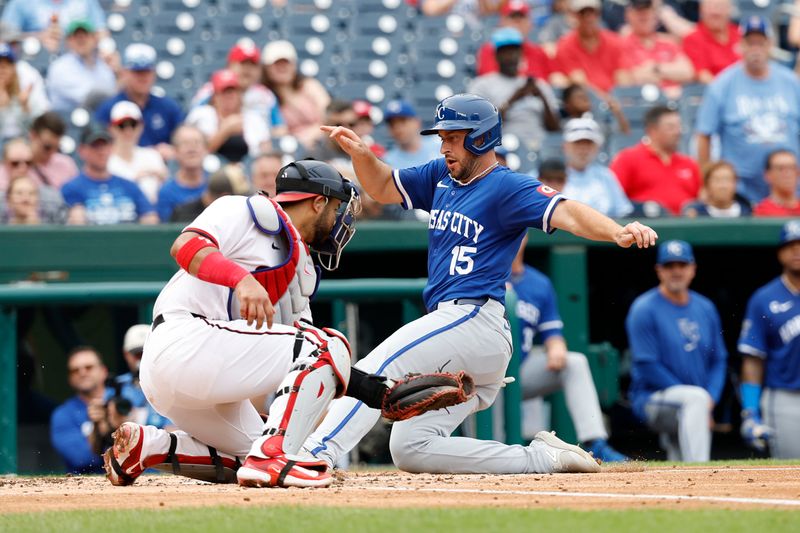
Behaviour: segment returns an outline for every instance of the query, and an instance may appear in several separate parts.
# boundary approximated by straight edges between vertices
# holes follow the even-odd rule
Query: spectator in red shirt
[[[558,42],[556,56],[553,62],[553,68],[559,70],[551,75],[551,84],[563,88],[571,82],[589,86],[601,95],[605,95],[611,91],[615,85],[629,85],[631,81],[629,72],[624,68],[623,59],[624,52],[619,37],[614,33],[600,27],[600,14],[601,4],[600,0],[570,0],[570,9],[577,21],[575,30],[562,37]]]
[[[522,55],[519,65],[519,76],[539,78],[546,80],[550,73],[550,59],[541,47],[531,42],[528,37],[532,28],[532,24],[530,16],[530,8],[524,0],[508,0],[501,9],[501,16],[497,27],[510,27],[516,29],[523,36]],[[482,45],[477,54],[477,76],[500,71],[495,55],[495,47],[490,40]]]
[[[694,65],[697,82],[709,84],[718,73],[741,58],[739,47],[740,36],[737,26],[731,22],[731,0],[702,0],[700,6],[700,19],[695,30],[684,38],[683,49]]]
[[[669,92],[674,92],[676,96],[680,94],[680,84],[694,80],[694,68],[690,60],[672,38],[656,31],[659,23],[658,16],[653,0],[631,0],[625,10],[625,18],[632,32],[622,39],[625,52],[622,64],[630,71],[633,83],[638,85],[657,84]]]
[[[800,175],[795,155],[790,150],[780,149],[770,153],[765,163],[765,180],[769,186],[770,192],[769,196],[756,205],[753,211],[755,216],[800,216],[800,201],[797,195],[798,179]]]
[[[656,106],[648,111],[645,117],[645,129],[646,137],[637,145],[620,151],[612,162],[611,167],[627,196],[634,202],[655,201],[677,216],[683,204],[697,197],[701,186],[701,179],[698,165],[692,158],[677,152],[681,137],[681,118],[677,111],[664,106]]]

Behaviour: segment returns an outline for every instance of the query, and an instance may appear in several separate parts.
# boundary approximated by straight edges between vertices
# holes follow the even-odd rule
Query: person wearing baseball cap
[[[521,57],[519,63],[519,74],[536,78],[547,79],[551,71],[550,59],[542,48],[530,41],[529,36],[532,30],[532,23],[529,4],[523,0],[511,0],[505,3],[500,11],[500,18],[497,29],[506,28],[516,29],[523,38],[521,45]],[[482,75],[500,71],[495,55],[495,43],[491,40],[481,45],[476,56],[477,75]]]
[[[785,223],[780,230],[777,257],[782,269],[781,274],[756,290],[748,301],[737,346],[738,351],[742,356],[740,395],[742,407],[740,434],[747,445],[762,453],[768,452],[773,458],[800,458],[800,441],[796,438],[800,431],[800,370],[800,338],[796,324],[800,323],[800,220],[794,219]]]
[[[307,149],[311,149],[322,134],[319,128],[323,123],[331,98],[322,84],[314,78],[303,76],[298,69],[296,49],[289,41],[278,40],[269,43],[262,49],[262,61],[264,65],[263,84],[274,93],[278,99],[281,113],[289,134],[295,137]]]
[[[143,123],[143,116],[138,106],[131,101],[119,101],[111,109],[109,132],[112,137],[112,153],[109,159],[108,168],[111,174],[130,180],[138,184],[140,188],[151,203],[155,204],[158,198],[158,193],[162,183],[166,180],[168,173],[167,167],[158,151],[151,147],[142,147],[137,145],[144,128]]]
[[[234,72],[237,76],[242,90],[243,110],[255,112],[267,118],[272,137],[279,137],[285,135],[287,131],[275,94],[262,83],[261,78],[262,74],[261,53],[250,38],[243,38],[233,45],[228,52],[226,69]],[[191,103],[192,108],[210,103],[214,90],[210,79],[207,83],[203,84],[194,96]]]
[[[383,158],[386,153],[386,148],[382,145],[376,142],[373,135],[375,130],[375,123],[372,117],[372,112],[373,108],[371,104],[365,100],[354,100],[352,106],[356,114],[356,119],[353,131],[363,139],[373,153],[379,158]]]
[[[47,71],[46,84],[53,109],[62,113],[70,112],[77,107],[84,106],[89,99],[99,98],[103,100],[114,94],[117,86],[116,76],[111,68],[98,56],[98,37],[94,26],[89,20],[75,19],[67,26],[65,41],[68,51],[51,63]]]
[[[435,137],[419,135],[423,125],[412,104],[405,100],[392,100],[387,103],[383,113],[384,122],[393,141],[393,147],[385,154],[384,161],[393,168],[408,168],[422,164],[438,156],[439,148],[439,143]]]
[[[738,192],[755,205],[770,194],[769,187],[764,178],[765,163],[769,154],[778,149],[785,149],[797,156],[800,152],[800,84],[795,73],[791,69],[770,60],[770,52],[774,42],[769,21],[759,16],[749,16],[740,25],[742,59],[718,75],[706,90],[697,114],[697,162],[703,169],[711,160],[711,138],[715,136],[719,138],[719,158],[733,163],[739,178]],[[745,101],[748,105],[736,105]]]
[[[632,357],[630,396],[634,414],[652,430],[660,434],[660,446],[666,450],[668,460],[689,462],[708,461],[710,457],[714,407],[719,401],[725,384],[728,354],[722,335],[721,321],[715,305],[707,298],[689,288],[696,273],[695,257],[690,243],[680,240],[668,240],[658,246],[655,270],[660,284],[636,298],[627,315],[626,326]]]
[[[597,122],[590,118],[580,118],[567,121],[564,126],[563,149],[567,171],[566,183],[561,191],[566,197],[580,201],[589,205],[608,216],[621,217],[628,215],[633,211],[633,206],[623,191],[615,176],[607,166],[600,164],[596,160],[600,148],[604,142],[604,136]]]
[[[157,149],[164,159],[169,160],[174,159],[174,151],[169,143],[173,131],[184,121],[184,114],[179,104],[169,96],[159,96],[151,92],[156,79],[157,54],[152,46],[142,43],[132,43],[125,48],[122,59],[123,68],[119,78],[123,88],[119,93],[100,104],[95,113],[95,119],[104,124],[109,124],[111,108],[119,101],[126,100],[133,102],[142,110],[144,129],[139,140],[139,146],[151,146]]]
[[[242,87],[236,72],[230,69],[222,69],[214,73],[211,78],[213,93],[210,103],[194,108],[187,117],[186,123],[198,127],[207,136],[209,152],[222,156],[226,161],[234,163],[241,161],[248,155],[255,157],[260,153],[271,149],[270,133],[265,117],[256,112],[243,108]]]
[[[494,31],[491,36],[499,71],[476,77],[469,86],[467,92],[484,97],[498,108],[503,122],[503,134],[516,136],[519,141],[531,150],[539,150],[547,131],[558,131],[560,126],[556,111],[558,107],[557,99],[551,88],[544,80],[519,74],[524,40],[519,31],[511,27],[502,27]]]
[[[83,164],[82,172],[63,186],[61,191],[65,202],[69,208],[68,223],[98,225],[128,223],[155,224],[159,221],[155,210],[136,183],[113,174],[108,170],[108,162],[111,155],[111,145],[112,137],[105,126],[97,122],[91,122],[82,130],[78,152]]]
[[[550,80],[558,86],[565,86],[570,83],[587,84],[601,94],[606,94],[618,85],[629,85],[631,81],[630,74],[624,66],[623,57],[626,53],[621,44],[619,37],[613,32],[603,29],[600,24],[601,0],[569,0],[569,8],[576,20],[575,29],[561,38],[558,42],[555,58],[553,62],[554,73]]]

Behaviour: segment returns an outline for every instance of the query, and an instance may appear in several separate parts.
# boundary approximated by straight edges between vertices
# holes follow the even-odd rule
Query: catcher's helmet
[[[421,135],[434,135],[439,131],[470,130],[464,141],[464,147],[478,156],[488,152],[501,143],[501,119],[497,108],[490,102],[484,98],[473,94],[457,94],[446,98],[437,105],[433,127],[421,131]]]
[[[324,242],[315,244],[311,247],[318,254],[321,265],[328,270],[335,270],[338,266],[341,253],[355,233],[356,216],[360,211],[360,200],[358,192],[351,182],[342,176],[337,170],[327,163],[309,159],[289,163],[280,170],[276,179],[276,202],[293,202],[316,196],[341,199],[335,222],[330,234]]]

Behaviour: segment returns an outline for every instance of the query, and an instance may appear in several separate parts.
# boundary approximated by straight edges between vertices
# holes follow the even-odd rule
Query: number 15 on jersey
[[[474,263],[473,258],[469,255],[477,252],[477,248],[469,246],[456,246],[451,250],[452,257],[450,265],[449,273],[451,276],[456,274],[463,275],[469,274],[474,269]]]

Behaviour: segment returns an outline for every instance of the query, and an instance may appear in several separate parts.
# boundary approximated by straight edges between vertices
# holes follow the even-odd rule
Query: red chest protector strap
[[[274,304],[282,297],[295,276],[300,254],[299,247],[305,245],[287,215],[282,209],[277,202],[264,196],[250,198],[249,201],[270,201],[279,217],[280,228],[279,232],[284,234],[289,244],[289,252],[285,261],[277,266],[259,268],[251,272],[255,278],[267,291],[270,296],[270,301]],[[262,229],[255,211],[251,209],[251,213],[258,228],[271,236],[277,234]]]

